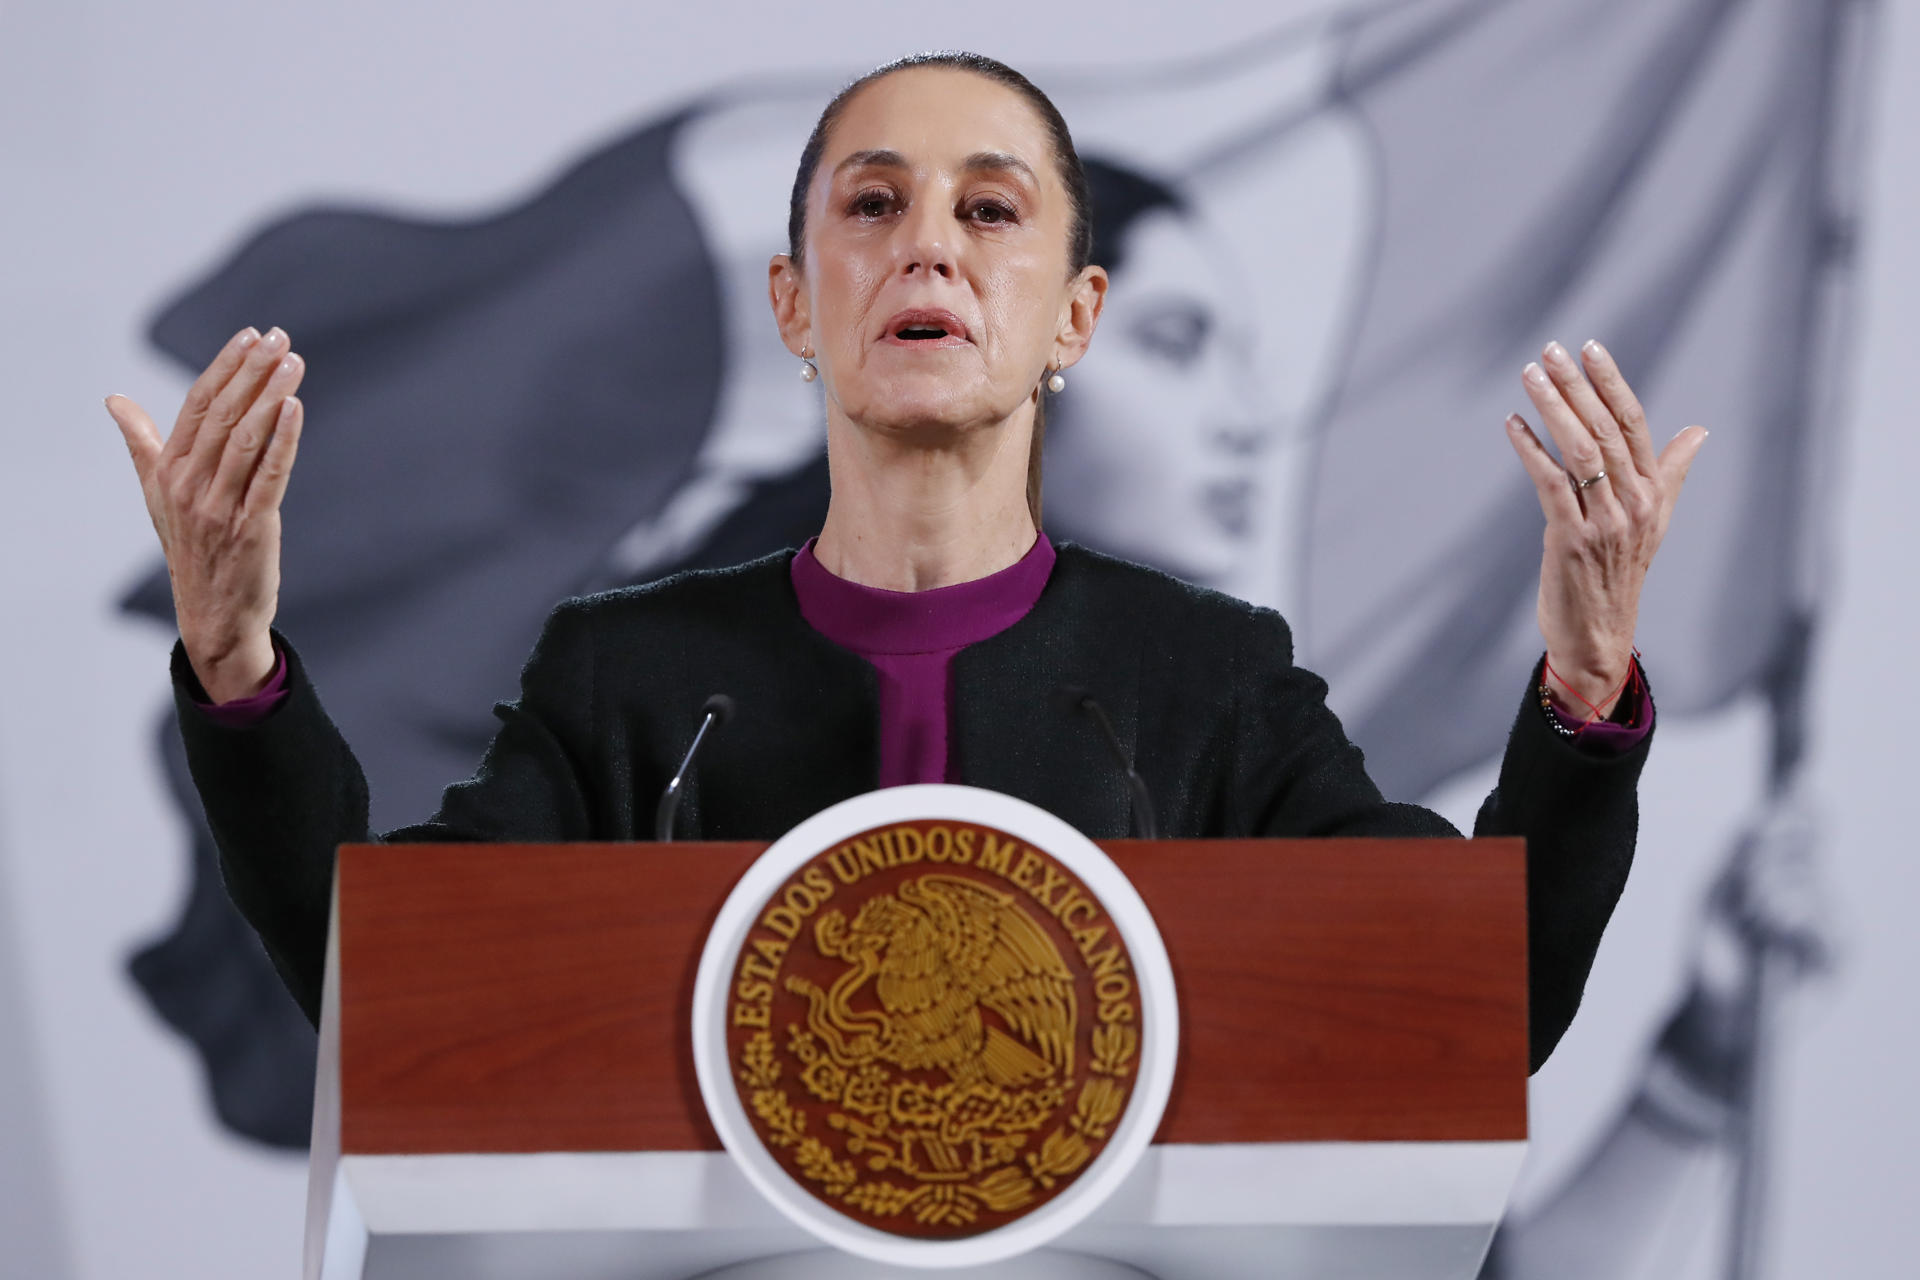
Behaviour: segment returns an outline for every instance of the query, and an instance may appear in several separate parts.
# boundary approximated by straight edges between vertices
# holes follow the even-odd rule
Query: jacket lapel
[[[876,788],[878,780],[878,677],[869,662],[827,640],[803,620],[791,585],[788,552],[755,564],[736,595],[740,614],[729,629],[745,639],[737,648],[703,655],[699,662],[718,688],[735,697],[738,722],[716,736],[693,774],[681,806],[685,827],[706,839],[773,839],[830,804]],[[710,689],[688,689],[684,736],[690,738],[699,715],[691,709]]]
[[[1011,628],[961,651],[953,661],[952,735],[960,776],[967,784],[1004,792],[1041,806],[1093,838],[1125,837],[1131,833],[1131,797],[1125,776],[1092,719],[1058,695],[1063,686],[1081,687],[1105,708],[1130,759],[1137,755],[1139,650],[1137,627],[1128,627],[1111,592],[1102,592],[1098,569],[1076,545],[1062,543],[1046,587],[1032,610]]]

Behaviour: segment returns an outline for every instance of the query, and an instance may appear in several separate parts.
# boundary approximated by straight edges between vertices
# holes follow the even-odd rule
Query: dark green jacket
[[[550,841],[649,839],[655,805],[714,692],[733,697],[737,714],[704,748],[675,827],[681,839],[772,839],[819,809],[877,786],[878,696],[874,668],[816,633],[800,616],[785,551],[750,563],[565,602],[552,614],[523,672],[520,698],[495,709],[502,723],[474,777],[447,788],[438,814],[385,840]],[[1103,704],[1147,784],[1164,836],[1458,836],[1448,822],[1424,808],[1384,801],[1326,703],[1324,682],[1293,664],[1290,632],[1279,614],[1065,543],[1041,598],[1027,616],[1000,634],[962,650],[953,661],[952,746],[961,780],[1035,802],[1096,839],[1130,834],[1130,788],[1090,721],[1054,696],[1061,685],[1080,685]],[[198,690],[182,651],[175,649],[174,684],[189,763],[220,851],[229,890],[310,1018],[317,1015],[335,848],[369,839],[366,781],[288,645],[289,695],[263,723],[234,731],[215,724],[192,704]],[[1590,754],[1551,730],[1528,691],[1474,833],[1528,838],[1532,1066],[1537,1069],[1572,1021],[1603,930],[1628,874],[1637,827],[1636,783],[1648,742],[1615,757]]]

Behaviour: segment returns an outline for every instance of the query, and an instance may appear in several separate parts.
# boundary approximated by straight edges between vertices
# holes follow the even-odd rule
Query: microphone
[[[1060,686],[1056,693],[1057,702],[1071,714],[1083,712],[1092,718],[1102,735],[1114,760],[1127,777],[1132,794],[1136,823],[1143,838],[1158,839],[1158,831],[1154,808],[1145,782],[1134,768],[1103,706],[1083,688],[1075,685]]]
[[[674,820],[684,782],[707,736],[709,729],[724,725],[734,712],[735,703],[729,696],[715,692],[704,704],[702,721],[679,768],[662,793],[656,812],[655,840],[662,843],[671,842]]]

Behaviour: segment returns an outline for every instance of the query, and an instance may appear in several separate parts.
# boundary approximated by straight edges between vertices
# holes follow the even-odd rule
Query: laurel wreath
[[[1093,1156],[1092,1144],[1107,1138],[1125,1106],[1128,1090],[1121,1080],[1131,1073],[1139,1046],[1138,1032],[1130,1024],[1104,1023],[1092,1032],[1090,1074],[1075,1098],[1073,1114],[1024,1156],[1024,1169],[1011,1161],[1028,1140],[1023,1132],[1004,1133],[993,1149],[1009,1162],[969,1182],[930,1182],[911,1187],[880,1179],[862,1179],[855,1161],[838,1159],[822,1139],[806,1133],[807,1114],[794,1106],[785,1088],[771,1031],[759,1031],[747,1040],[740,1055],[739,1078],[746,1087],[750,1108],[763,1124],[770,1146],[792,1150],[795,1168],[827,1198],[840,1200],[872,1218],[883,1219],[909,1214],[923,1225],[966,1225],[982,1211],[1009,1212],[1027,1206],[1041,1188],[1051,1190],[1059,1180],[1077,1174]],[[856,1117],[836,1110],[827,1116],[830,1128],[849,1133],[848,1153],[858,1155],[875,1130]],[[808,1032],[790,1024],[791,1047],[812,1072],[822,1059]],[[868,1162],[876,1170],[888,1167],[888,1159],[878,1154]],[[818,1098],[829,1098],[812,1080],[802,1080]]]

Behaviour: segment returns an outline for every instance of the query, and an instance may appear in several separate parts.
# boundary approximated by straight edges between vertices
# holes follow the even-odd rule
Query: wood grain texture
[[[1191,1143],[1248,1141],[1501,1140],[1526,1137],[1527,1022],[1524,844],[1517,840],[1401,840],[1102,842],[1145,899],[1168,947],[1182,1008],[1180,1067],[1157,1141]]]
[[[351,1154],[718,1149],[698,1096],[688,1038],[692,984],[705,934],[726,895],[764,844],[345,846],[340,857],[343,1150]],[[1504,1140],[1525,1137],[1526,1031],[1524,860],[1520,841],[1103,841],[1148,902],[1170,951],[1181,1003],[1181,1068],[1158,1142]]]
[[[340,858],[343,1151],[373,1153],[718,1149],[719,1144],[700,1103],[689,1043],[692,986],[704,937],[728,890],[765,846],[747,845],[401,845],[342,848]]]

